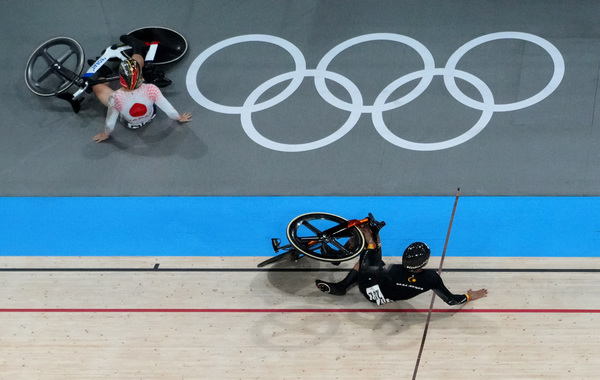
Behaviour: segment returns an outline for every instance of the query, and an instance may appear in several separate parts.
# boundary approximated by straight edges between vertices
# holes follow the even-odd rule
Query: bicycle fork
[[[61,77],[71,82],[80,88],[74,94],[66,93],[62,93],[55,95],[59,98],[65,100],[69,102],[74,112],[78,113],[81,107],[82,99],[79,99],[85,90],[87,89],[88,83],[81,78],[76,74],[70,70],[65,68],[57,62],[52,65],[52,70],[58,74]]]

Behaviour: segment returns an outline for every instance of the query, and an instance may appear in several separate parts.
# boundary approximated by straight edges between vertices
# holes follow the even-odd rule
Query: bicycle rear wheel
[[[79,76],[81,74],[84,64],[84,50],[78,42],[68,37],[58,37],[46,41],[35,50],[28,59],[25,70],[25,81],[29,89],[36,95],[47,97],[56,95],[65,92],[74,82],[67,79],[60,75],[54,70],[53,65],[58,64]]]
[[[336,262],[340,262],[352,259],[362,252],[365,246],[365,240],[363,234],[357,227],[345,228],[337,228],[340,224],[344,225],[347,220],[339,216],[327,213],[307,213],[297,217],[290,222],[287,228],[287,237],[291,244],[299,251],[310,257],[321,261]]]
[[[179,33],[171,29],[160,27],[145,27],[128,32],[128,34],[144,42],[149,42],[158,41],[159,45],[153,64],[157,65],[168,64],[177,61],[187,52],[188,46],[187,40]]]

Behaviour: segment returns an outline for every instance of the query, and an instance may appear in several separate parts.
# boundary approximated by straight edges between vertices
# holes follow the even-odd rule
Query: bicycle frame
[[[79,88],[72,95],[68,94],[57,94],[59,98],[67,100],[71,105],[76,113],[79,111],[80,99],[88,90],[91,86],[102,83],[110,82],[114,80],[119,79],[119,75],[103,78],[93,79],[94,74],[110,60],[116,58],[122,61],[131,58],[125,52],[132,47],[128,45],[112,45],[105,49],[101,56],[90,67],[84,74],[80,77],[71,71],[55,63],[53,66],[57,73],[66,79],[72,81]],[[151,67],[158,48],[158,42],[155,41],[149,44],[149,48],[144,59],[146,66]]]

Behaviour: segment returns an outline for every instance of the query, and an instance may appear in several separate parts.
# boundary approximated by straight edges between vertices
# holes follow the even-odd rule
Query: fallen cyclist
[[[121,88],[115,91],[106,83],[97,84],[93,87],[93,91],[102,104],[108,107],[104,131],[94,136],[93,141],[100,142],[108,139],[114,130],[117,120],[121,119],[122,123],[130,129],[137,129],[149,123],[156,115],[156,107],[164,111],[168,117],[181,123],[192,121],[191,113],[184,113],[180,115],[164,96],[158,87],[153,84],[144,83],[142,72],[144,64],[143,52],[144,48],[143,42],[129,35],[120,36],[121,41],[131,46],[133,51],[132,58],[121,62],[119,66],[119,73]]]
[[[386,266],[382,259],[381,244],[378,229],[365,224],[365,226],[360,227],[366,240],[367,247],[361,254],[359,260],[354,267],[341,282],[328,282],[316,279],[316,285],[320,291],[334,295],[344,295],[349,287],[357,283],[359,290],[369,301],[380,305],[399,300],[406,300],[432,289],[447,305],[458,305],[487,296],[487,289],[474,290],[470,289],[465,294],[453,294],[446,288],[440,275],[434,269],[424,269],[430,257],[430,249],[425,243],[416,242],[409,245],[404,252],[401,264],[394,264]]]

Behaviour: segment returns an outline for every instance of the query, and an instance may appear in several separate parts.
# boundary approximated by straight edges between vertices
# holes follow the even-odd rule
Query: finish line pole
[[[431,317],[435,298],[435,292],[432,296],[423,335],[414,370],[412,379],[415,380],[416,378],[420,362],[423,351],[426,338]],[[449,225],[445,242],[438,270],[438,274],[442,275],[441,274],[444,261],[449,240],[457,205],[460,195],[460,188],[458,188],[457,191]]]

